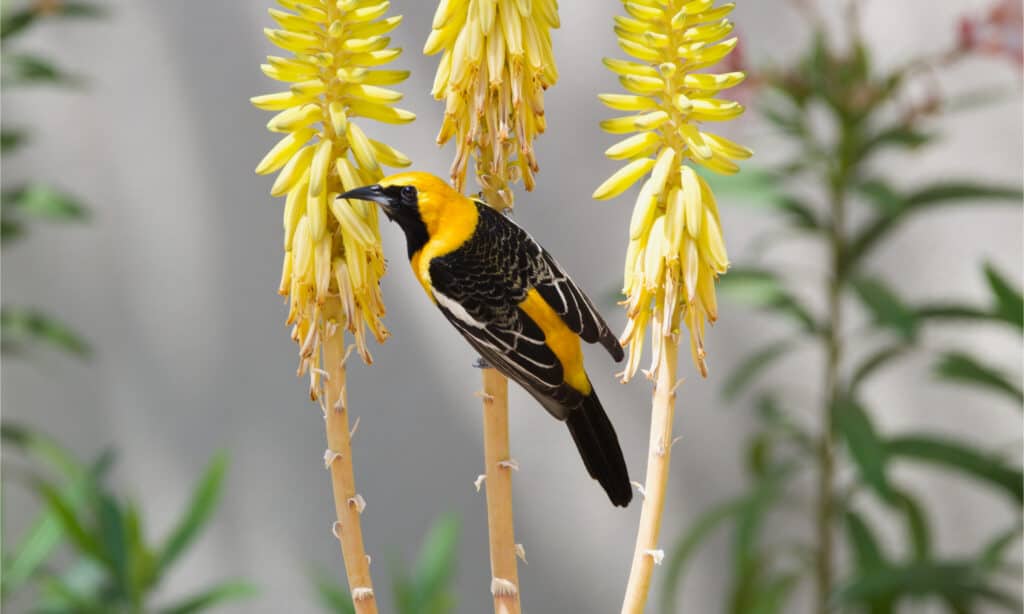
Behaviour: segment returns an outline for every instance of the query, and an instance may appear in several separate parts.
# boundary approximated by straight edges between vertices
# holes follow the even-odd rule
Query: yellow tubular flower
[[[611,134],[633,134],[606,150],[607,157],[628,162],[593,193],[596,200],[616,197],[644,178],[632,217],[624,277],[628,322],[621,341],[631,347],[623,378],[628,381],[637,371],[648,326],[652,326],[653,373],[658,366],[664,338],[677,336],[681,318],[689,330],[693,358],[702,375],[707,375],[703,338],[705,322],[713,323],[717,316],[715,280],[729,268],[717,205],[709,187],[688,162],[719,173],[732,174],[739,170],[734,161],[751,157],[752,151],[704,129],[703,123],[734,119],[745,110],[739,103],[715,98],[720,91],[738,85],[746,76],[742,73],[710,74],[694,72],[715,64],[735,49],[737,38],[724,39],[734,28],[726,16],[734,7],[733,2],[716,7],[713,0],[630,0],[623,3],[628,16],[616,17],[615,29],[621,49],[638,61],[606,59],[604,64],[617,75],[628,93],[600,95],[601,101],[611,109],[630,114],[602,122],[602,128]]]
[[[499,209],[512,206],[514,198],[508,184],[521,179],[527,190],[532,190],[538,166],[533,149],[533,140],[545,130],[543,91],[556,82],[558,76],[551,48],[550,29],[560,27],[556,0],[442,0],[435,14],[432,31],[423,50],[428,55],[443,51],[432,92],[436,99],[446,101],[445,115],[437,140],[442,145],[455,136],[458,149],[451,170],[451,178],[457,190],[463,191],[469,157],[476,156],[476,174],[490,205]]]
[[[408,167],[410,161],[398,151],[367,136],[356,121],[363,118],[389,123],[404,123],[414,120],[414,114],[391,106],[403,95],[386,87],[404,81],[408,71],[376,69],[401,53],[389,47],[388,33],[400,23],[401,16],[383,18],[389,7],[387,0],[278,0],[283,9],[268,10],[281,29],[265,29],[267,39],[287,52],[287,57],[269,56],[262,68],[267,77],[290,84],[288,91],[252,98],[252,104],[261,109],[278,112],[268,123],[268,130],[285,135],[257,166],[257,174],[279,172],[270,193],[286,197],[284,209],[285,256],[279,293],[291,297],[288,324],[293,325],[292,337],[300,346],[300,373],[310,371],[313,396],[320,390],[318,361],[322,339],[338,326],[353,333],[359,353],[367,363],[371,362],[365,330],[367,326],[378,342],[389,336],[382,322],[385,310],[378,283],[385,271],[375,206],[362,201],[336,202],[337,194],[378,181],[384,174],[380,166]]]

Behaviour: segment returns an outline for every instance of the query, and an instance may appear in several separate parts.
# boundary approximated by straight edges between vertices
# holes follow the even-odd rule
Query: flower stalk
[[[441,0],[434,17],[431,33],[423,49],[426,54],[442,53],[431,94],[445,102],[445,114],[437,139],[439,146],[455,138],[456,151],[450,173],[454,188],[463,193],[470,159],[475,159],[475,174],[485,202],[499,210],[511,209],[515,201],[511,185],[521,180],[527,191],[532,190],[539,167],[533,148],[533,140],[546,129],[543,94],[559,77],[552,54],[550,30],[559,26],[556,0]],[[492,368],[483,369],[483,427],[486,469],[486,490],[494,604],[495,612],[517,614],[521,611],[514,532],[511,481],[512,462],[508,431],[508,380]]]
[[[269,56],[261,69],[269,78],[288,84],[287,91],[252,98],[253,106],[276,113],[267,126],[269,131],[284,135],[257,166],[257,174],[278,173],[270,192],[274,197],[286,197],[283,217],[285,254],[279,292],[290,299],[287,322],[300,349],[298,375],[309,375],[311,399],[320,404],[326,423],[328,446],[324,464],[330,469],[337,519],[332,530],[341,543],[349,584],[357,613],[377,612],[359,518],[365,504],[355,488],[345,389],[344,332],[352,333],[355,349],[367,364],[372,363],[366,330],[380,343],[389,336],[382,322],[385,312],[379,282],[385,271],[376,210],[370,202],[337,200],[339,193],[378,181],[384,174],[382,166],[405,167],[411,162],[402,153],[367,136],[360,125],[363,119],[399,124],[414,120],[413,113],[392,107],[403,96],[387,87],[405,80],[408,72],[377,68],[398,56],[402,50],[391,48],[388,33],[400,24],[401,16],[385,17],[390,3],[378,0],[278,0],[283,9],[268,9],[279,28],[264,30],[268,39],[287,53],[283,56]]]
[[[650,444],[644,501],[633,562],[622,612],[641,613],[647,600],[654,565],[660,562],[661,552],[657,547],[668,475],[676,387],[676,364],[681,322],[688,328],[691,356],[702,377],[708,373],[704,344],[705,326],[717,318],[715,280],[729,268],[718,208],[712,190],[692,165],[725,175],[738,172],[736,161],[751,157],[752,151],[704,128],[704,123],[728,121],[741,115],[745,108],[737,102],[716,98],[721,91],[739,85],[746,77],[741,71],[716,74],[697,72],[721,61],[735,49],[738,39],[728,37],[734,25],[726,18],[734,6],[731,2],[716,7],[713,0],[668,0],[657,2],[623,2],[628,15],[615,18],[615,30],[620,47],[632,60],[605,59],[605,65],[617,75],[626,93],[600,95],[605,106],[628,114],[602,122],[602,129],[615,135],[629,135],[606,151],[607,157],[627,163],[595,190],[594,199],[615,198],[643,179],[631,219],[623,291],[626,296],[627,325],[620,341],[629,348],[627,365],[621,375],[626,382],[639,370],[645,339],[650,331],[652,360],[647,376],[655,382]]]

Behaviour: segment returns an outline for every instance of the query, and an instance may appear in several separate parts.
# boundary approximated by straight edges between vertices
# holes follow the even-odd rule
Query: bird
[[[618,437],[584,368],[581,341],[601,344],[616,362],[624,360],[624,349],[588,297],[544,248],[516,223],[481,200],[465,196],[438,177],[428,173],[413,171],[386,176],[378,183],[347,191],[337,198],[370,201],[379,205],[385,215],[404,232],[412,271],[434,304],[488,364],[524,388],[555,418],[566,423],[589,475],[600,483],[614,506],[626,507],[632,499],[632,487]]]

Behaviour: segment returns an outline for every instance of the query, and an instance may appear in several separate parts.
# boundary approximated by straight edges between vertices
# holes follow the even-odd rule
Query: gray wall
[[[84,333],[96,346],[96,359],[88,365],[47,352],[3,364],[3,416],[53,432],[84,455],[113,444],[120,449],[119,484],[144,502],[154,535],[166,530],[207,458],[218,449],[231,450],[233,461],[226,497],[214,526],[165,587],[168,597],[228,575],[247,576],[265,587],[260,601],[231,611],[315,612],[306,567],[312,562],[338,569],[320,413],[305,400],[305,383],[294,378],[296,351],[282,322],[286,311],[276,292],[281,254],[280,203],[267,196],[270,182],[251,171],[275,139],[262,128],[269,116],[248,106],[248,97],[275,88],[257,69],[270,48],[260,30],[271,24],[262,1],[113,0],[114,18],[95,24],[67,24],[42,27],[23,42],[91,79],[87,89],[4,93],[4,120],[38,126],[31,148],[4,164],[5,181],[43,176],[86,198],[96,214],[87,227],[35,227],[30,239],[3,252],[4,302],[46,306]],[[375,351],[376,365],[350,371],[351,408],[363,420],[355,440],[357,480],[368,503],[364,524],[382,594],[389,557],[410,555],[435,516],[453,510],[465,518],[459,585],[462,612],[482,612],[489,608],[484,499],[472,489],[482,458],[473,354],[432,309],[404,265],[404,243],[396,228],[383,230],[392,271],[384,283],[393,340]],[[519,197],[518,219],[598,298],[616,329],[624,322],[610,297],[619,280],[630,208],[626,198],[596,204],[588,194],[616,166],[601,154],[612,141],[596,125],[607,114],[594,95],[617,88],[599,58],[618,54],[610,28],[619,3],[562,0],[563,28],[554,35],[562,79],[547,95],[550,132],[537,143],[542,171],[536,193]],[[513,393],[513,449],[522,467],[515,480],[517,531],[531,562],[521,570],[526,609],[532,612],[615,611],[623,590],[640,506],[614,510],[585,473],[564,430],[517,389]],[[785,330],[779,324],[727,306],[708,337],[714,378],[702,382],[686,362],[668,513],[664,528],[665,544],[705,507],[742,487],[738,445],[752,423],[745,405],[726,406],[718,394],[721,378],[751,348]],[[978,263],[987,258],[1017,279],[1021,276],[1021,215],[1018,208],[975,208],[914,220],[871,263],[911,297],[986,298]],[[1019,451],[1020,415],[989,408],[1000,400],[934,384],[922,360],[911,360],[877,380],[867,394],[885,430],[926,427]],[[944,120],[944,142],[911,163],[894,158],[888,172],[907,184],[943,173],[1020,182],[1022,155],[1019,98]],[[442,107],[428,96],[436,59],[420,56],[434,2],[396,0],[393,7],[407,17],[396,36],[407,52],[396,65],[413,69],[404,106],[420,115],[415,125],[377,131],[412,157],[419,168],[445,174],[452,151],[433,146]],[[888,66],[918,50],[943,48],[952,37],[954,16],[988,4],[982,0],[869,2],[865,30]],[[1002,502],[966,484],[922,472],[905,474],[936,508],[941,552],[970,548],[1006,516]],[[643,381],[618,386],[606,355],[589,352],[590,372],[619,430],[632,472],[641,479],[645,454],[649,386]],[[757,62],[789,58],[805,39],[805,27],[780,0],[741,1],[735,16],[750,58]],[[688,581],[687,611],[714,612],[727,577],[724,536],[703,557]],[[1005,335],[965,328],[927,336],[927,347],[969,346],[999,364],[1019,364],[1019,345]],[[809,350],[768,374],[782,390],[811,408],[819,393],[820,356]],[[794,241],[764,262],[806,273],[796,290],[818,306],[824,264],[814,244]],[[749,207],[723,202],[724,223],[734,261],[743,262],[753,235],[775,223]],[[944,89],[1015,81],[1010,65],[972,60],[939,78]],[[778,149],[752,115],[733,131],[768,161]],[[30,504],[14,496],[7,520],[12,529],[22,526]],[[791,530],[805,531],[803,518],[785,518]]]

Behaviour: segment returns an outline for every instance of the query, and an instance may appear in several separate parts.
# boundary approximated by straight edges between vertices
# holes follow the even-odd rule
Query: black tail
[[[632,498],[632,490],[626,466],[616,433],[595,392],[591,392],[580,407],[570,411],[567,420],[567,425],[591,477],[598,481],[604,489],[615,506],[627,507]]]

